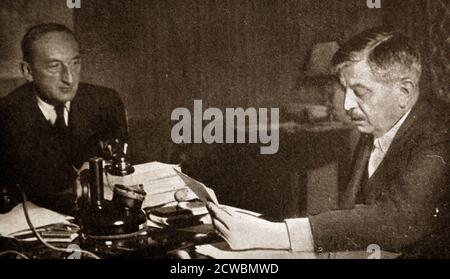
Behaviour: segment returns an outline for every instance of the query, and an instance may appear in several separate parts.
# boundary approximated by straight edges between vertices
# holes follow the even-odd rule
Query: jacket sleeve
[[[431,145],[423,146],[418,146],[406,155],[407,159],[401,168],[398,176],[388,185],[384,189],[376,201],[369,205],[357,205],[354,209],[347,210],[333,211],[310,217],[316,251],[327,251],[365,250],[368,245],[377,244],[384,250],[396,251],[400,248],[411,244],[432,233],[436,224],[441,223],[448,209],[443,208],[446,204],[445,198],[448,191],[449,153],[449,142],[445,140]]]

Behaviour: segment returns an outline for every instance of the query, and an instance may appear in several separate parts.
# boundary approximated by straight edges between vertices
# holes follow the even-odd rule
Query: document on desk
[[[219,204],[216,197],[213,195],[209,193],[208,189],[205,185],[194,179],[190,177],[175,169],[174,170],[178,175],[184,182],[185,184],[203,203],[212,202],[217,205]]]
[[[143,203],[143,207],[152,207],[165,204],[176,201],[174,197],[175,192],[186,187],[182,179],[175,173],[174,169],[180,169],[179,165],[166,164],[158,162],[151,162],[135,166],[135,171],[133,174],[121,177],[119,176],[108,175],[106,178],[105,199],[110,200],[112,199],[114,185],[118,184],[125,185],[135,185],[142,184],[147,195]]]
[[[206,245],[200,245],[195,247],[195,252],[202,255],[210,257],[216,259],[318,259],[318,253],[308,252],[293,252],[285,250],[266,250],[260,249],[239,251],[227,250],[218,248],[216,244],[212,245],[208,244]]]
[[[0,214],[0,236],[9,237],[15,233],[26,230],[29,230],[29,226],[25,218],[22,204],[20,204],[15,207],[9,212],[5,214]],[[74,218],[73,217],[65,216],[45,208],[39,207],[30,202],[27,202],[27,207],[30,218],[32,223],[37,228],[53,224],[70,224],[69,220]]]
[[[218,204],[217,199],[213,191],[201,183],[182,173],[181,169],[178,165],[170,164],[166,164],[159,162],[152,162],[134,166],[136,171],[133,174],[125,176],[119,176],[107,175],[105,179],[106,182],[104,194],[106,200],[112,200],[114,185],[118,184],[125,185],[135,185],[142,184],[147,194],[142,206],[143,208],[159,206],[175,202],[175,193],[179,190],[188,188],[198,196],[201,201],[204,198],[217,204]]]
[[[223,243],[200,245],[195,247],[195,252],[202,255],[216,259],[370,259],[372,252],[364,251],[352,251],[330,252],[319,253],[313,252],[296,252],[285,250],[277,250],[257,249],[237,251],[231,250]],[[401,254],[384,251],[380,251],[380,259],[395,259],[401,256],[399,255]]]

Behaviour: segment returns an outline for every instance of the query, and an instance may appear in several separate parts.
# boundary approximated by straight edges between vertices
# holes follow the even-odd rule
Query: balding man
[[[127,140],[127,126],[124,106],[117,93],[113,89],[80,83],[81,61],[79,44],[73,32],[65,26],[53,23],[32,26],[24,36],[21,44],[23,56],[21,71],[27,82],[0,100],[0,141],[1,145],[0,160],[0,187],[7,188],[13,193],[17,183],[23,188],[31,200],[39,205],[63,212],[69,212],[74,205],[73,185],[77,174],[76,170],[92,156],[100,155],[99,142],[117,139]]]

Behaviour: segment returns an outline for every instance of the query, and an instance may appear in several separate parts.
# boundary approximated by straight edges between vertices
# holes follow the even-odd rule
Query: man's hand
[[[84,162],[80,168],[78,169],[74,167],[73,167],[77,174],[77,179],[76,177],[74,188],[75,186],[74,193],[75,193],[77,198],[78,198],[82,197],[83,193],[83,189],[82,185],[83,185],[88,182],[89,176],[88,178],[87,172],[82,173],[84,172],[82,171],[88,171],[89,169],[89,162]]]
[[[247,214],[234,211],[230,209],[222,209],[212,203],[208,203],[207,207],[210,212],[215,228],[218,230],[219,234],[229,245],[234,250],[261,249],[290,249],[290,244],[286,225],[283,223],[275,223]]]

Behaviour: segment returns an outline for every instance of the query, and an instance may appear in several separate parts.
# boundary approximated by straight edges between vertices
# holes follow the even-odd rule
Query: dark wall
[[[67,8],[66,1],[54,0],[41,0],[37,1],[21,0],[2,0],[0,3],[0,97],[5,95],[24,81],[19,70],[19,64],[21,59],[20,40],[25,33],[27,28],[33,25],[46,22],[56,22],[64,24],[73,29],[73,11]]]
[[[304,67],[313,44],[321,42],[342,41],[365,29],[382,23],[383,10],[368,9],[365,0],[196,0],[82,0],[82,7],[71,12],[63,7],[60,0],[46,0],[42,7],[34,9],[27,6],[32,1],[6,0],[0,8],[15,6],[20,12],[24,6],[30,15],[24,14],[23,18],[37,17],[40,22],[50,21],[69,22],[74,28],[81,42],[83,59],[83,80],[111,87],[119,91],[128,111],[131,138],[130,149],[135,163],[152,161],[179,162],[181,151],[171,142],[170,133],[173,124],[170,120],[171,111],[178,107],[192,108],[194,99],[202,99],[204,107],[279,107],[302,102],[308,93],[321,91],[323,84],[310,84],[306,87],[301,83]],[[258,155],[259,146],[237,145],[204,146],[199,144],[185,153],[191,156],[191,175],[206,179],[209,186],[219,186],[217,193],[225,195],[218,200],[263,212],[267,211],[282,216],[295,212],[298,205],[292,195],[306,197],[304,185],[309,178],[303,170],[308,167],[323,168],[311,179],[318,182],[311,187],[322,193],[318,201],[325,208],[336,192],[336,165],[328,166],[329,161],[335,160],[338,154],[349,153],[341,136],[319,136],[325,141],[319,151],[331,145],[337,149],[329,148],[327,155],[321,153],[306,159],[315,142],[322,142],[305,135],[301,137],[287,133],[280,133],[280,153],[273,156]],[[16,74],[11,79],[0,70],[0,91],[6,92],[22,80]],[[15,28],[13,32],[15,44],[1,44],[0,49],[18,54],[18,42],[25,29]],[[10,32],[4,23],[0,28],[3,37]],[[0,54],[0,64],[13,65]],[[299,191],[292,194],[293,185],[299,184]],[[12,19],[0,20],[11,26]],[[46,7],[52,12],[48,16],[44,11]],[[291,176],[292,172],[301,169],[300,173]],[[270,201],[274,208],[266,208]]]
[[[384,20],[386,24],[393,25],[412,38],[421,49],[423,61],[423,74],[421,88],[422,95],[429,99],[450,103],[450,66],[449,68],[450,58],[450,1],[444,0],[424,0],[420,1],[414,0],[390,0],[386,6]]]
[[[301,97],[296,89],[308,52],[315,43],[335,40],[340,41],[357,32],[381,22],[381,11],[366,8],[366,1],[357,0],[323,1],[312,0],[296,1],[263,1],[259,0],[219,1],[196,1],[176,0],[166,1],[122,0],[116,1],[84,0],[82,8],[75,12],[75,27],[84,47],[84,80],[111,86],[119,90],[127,106],[134,139],[133,144],[137,161],[159,160],[169,161],[174,147],[170,138],[171,127],[170,114],[174,108],[182,106],[192,109],[194,99],[202,99],[204,107],[280,107]]]

